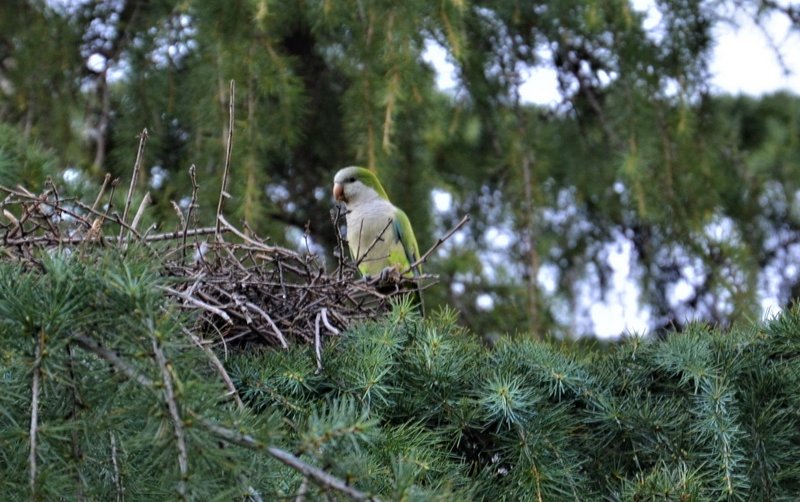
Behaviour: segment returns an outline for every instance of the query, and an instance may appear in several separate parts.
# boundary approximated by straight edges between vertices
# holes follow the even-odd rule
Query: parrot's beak
[[[333,196],[336,201],[344,201],[346,202],[344,195],[344,189],[342,184],[336,183],[335,182],[333,189]]]

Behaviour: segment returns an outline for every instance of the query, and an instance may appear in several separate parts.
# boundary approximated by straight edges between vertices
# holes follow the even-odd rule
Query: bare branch
[[[315,335],[314,340],[315,350],[317,369],[318,374],[322,369],[321,339],[320,338],[320,323],[321,313],[317,313],[315,320]]]
[[[437,240],[431,248],[418,259],[410,265],[408,269],[402,272],[402,275],[404,275],[425,263],[432,253],[466,224],[470,221],[470,217],[468,214],[463,216],[461,220],[450,230],[442,237]]]
[[[379,242],[383,240],[383,236],[390,226],[393,224],[394,220],[389,217],[385,226],[381,231],[373,240],[363,254],[360,254],[361,234],[358,240],[359,248],[357,248],[357,256],[356,267],[358,268],[363,261],[364,261],[371,251],[377,244]],[[373,259],[380,259],[383,257],[378,257],[376,258],[370,258]],[[359,234],[360,234],[363,229],[361,228]],[[363,228],[363,219],[362,221],[362,226]]]
[[[146,208],[150,202],[150,193],[146,192],[142,200],[136,213],[130,226],[132,230],[136,230],[137,227],[141,219]]]
[[[189,226],[191,223],[192,212],[197,204],[197,198],[198,186],[196,178],[196,168],[194,164],[192,164],[189,169],[189,174],[192,186],[192,193],[190,202],[185,220],[185,224],[183,229],[182,244],[182,258],[185,259],[186,242],[188,233]],[[219,228],[215,227],[215,232],[219,232]]]
[[[227,189],[231,161],[234,126],[235,94],[235,80],[230,80],[229,103],[229,121],[226,148],[223,176],[221,184],[220,193],[216,214],[216,227],[217,231],[215,235],[215,241],[219,242],[221,240],[220,233],[220,218],[222,214],[223,204],[224,199],[229,198],[228,187]]]
[[[164,287],[163,289],[168,292],[183,299],[188,302],[196,306],[209,311],[223,318],[227,323],[232,324],[233,322],[230,316],[225,311],[191,296],[187,295],[169,287]]]
[[[111,179],[110,173],[106,173],[101,187],[93,204],[91,207],[92,211],[96,210],[97,207]]]
[[[129,210],[143,160],[145,146],[148,135],[146,127],[139,136],[139,144],[132,174],[121,220],[125,223],[127,220],[127,215]],[[120,241],[125,233],[125,228],[120,229]]]

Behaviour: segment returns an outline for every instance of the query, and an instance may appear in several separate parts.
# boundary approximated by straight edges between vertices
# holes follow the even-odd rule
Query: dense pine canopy
[[[761,24],[778,15],[800,30],[800,9],[789,2],[758,0],[655,0],[656,23],[629,0],[520,1],[516,0],[2,0],[0,12],[0,493],[12,499],[125,500],[614,500],[637,501],[795,500],[800,492],[800,310],[790,306],[800,287],[800,97],[787,93],[753,97],[712,95],[708,67],[717,26],[743,15]],[[424,291],[428,318],[400,299],[386,315],[335,289],[324,304],[320,284],[353,285],[334,253],[344,248],[330,214],[332,175],[346,165],[362,165],[378,173],[394,203],[407,212],[424,251],[467,213],[472,221],[434,253],[424,270],[439,275],[439,283]],[[629,248],[631,277],[640,292],[637,307],[648,313],[651,336],[630,336],[611,344],[574,337],[595,332],[590,306],[615,291],[612,255]],[[532,68],[548,68],[557,75],[561,100],[549,107],[526,102],[520,87]],[[440,91],[426,49],[444,48],[459,82],[454,92]],[[787,308],[771,321],[758,321],[766,299]],[[238,273],[221,289],[222,255]],[[184,239],[170,248],[152,244],[170,232]],[[123,214],[150,198],[153,206],[135,216]],[[280,320],[263,297],[282,298]],[[222,214],[233,235],[220,238]]]
[[[4,183],[42,184],[45,174],[58,175],[67,167],[77,184],[100,184],[105,172],[126,179],[132,168],[139,131],[147,127],[150,137],[144,166],[153,201],[164,216],[190,194],[189,165],[198,166],[200,217],[212,214],[225,150],[229,81],[236,80],[236,117],[230,209],[256,231],[283,245],[300,245],[307,226],[314,250],[331,257],[335,232],[329,218],[331,176],[339,167],[356,164],[378,170],[395,203],[406,210],[425,249],[466,212],[474,219],[461,244],[445,247],[427,270],[441,274],[441,286],[430,291],[430,303],[456,306],[464,321],[481,332],[574,335],[592,333],[589,305],[602,299],[612,281],[608,257],[616,245],[631,247],[631,276],[641,291],[639,301],[654,330],[698,318],[720,323],[761,315],[759,302],[769,296],[785,306],[794,295],[800,275],[787,264],[797,258],[800,103],[795,95],[778,94],[757,99],[710,95],[708,65],[716,27],[739,14],[760,22],[783,15],[798,29],[798,8],[786,2],[658,0],[656,27],[628,1],[490,2],[460,0],[332,1],[9,0],[0,4],[0,175]],[[562,102],[552,107],[535,107],[519,99],[522,78],[530,68],[551,68],[557,73]],[[435,87],[435,70],[423,57],[430,43],[446,48],[460,84],[454,94],[444,94]],[[15,161],[33,143],[55,152],[51,163]],[[450,193],[452,204],[446,213],[433,212],[431,189]],[[497,247],[498,231],[510,238]]]

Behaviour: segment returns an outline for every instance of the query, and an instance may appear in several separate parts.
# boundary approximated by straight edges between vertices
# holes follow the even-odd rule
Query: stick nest
[[[392,299],[418,285],[409,279],[379,284],[359,278],[352,264],[343,256],[344,244],[339,242],[338,264],[332,273],[326,272],[323,258],[307,252],[303,253],[270,244],[247,230],[236,228],[218,211],[214,227],[199,227],[192,223],[196,205],[196,187],[189,207],[183,209],[173,204],[180,221],[174,232],[152,233],[153,227],[141,232],[137,228],[149,201],[149,194],[145,195],[134,217],[128,222],[127,214],[139,168],[135,168],[122,217],[114,210],[111,202],[117,183],[106,179],[92,206],[75,198],[63,197],[49,179],[43,192],[36,194],[24,188],[0,187],[0,256],[37,267],[43,252],[66,249],[83,254],[96,247],[117,247],[123,252],[135,243],[143,246],[162,262],[164,276],[178,280],[164,290],[183,308],[197,312],[197,330],[217,337],[217,344],[241,346],[254,343],[285,347],[300,343],[313,343],[320,346],[322,336],[338,335],[354,322],[378,318],[391,308]],[[338,229],[339,211],[332,214]],[[194,169],[189,170],[195,188]]]

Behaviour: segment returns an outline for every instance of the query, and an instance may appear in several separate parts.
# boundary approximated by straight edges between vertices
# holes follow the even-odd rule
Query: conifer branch
[[[379,498],[367,494],[348,485],[343,481],[316,467],[306,463],[290,453],[275,447],[268,447],[267,450],[269,454],[278,460],[301,473],[324,487],[335,490],[357,501],[380,502]]]
[[[172,382],[167,360],[155,335],[151,334],[152,347],[154,352],[154,356],[160,370],[163,386],[163,394],[173,425],[173,429],[178,450],[178,460],[180,475],[181,477],[178,483],[178,493],[182,499],[187,499],[186,488],[186,481],[188,477],[188,451],[183,426],[183,421],[180,414]]]
[[[93,353],[113,366],[127,377],[145,387],[153,388],[154,384],[152,380],[143,374],[135,367],[120,357],[114,352],[99,345],[94,340],[84,335],[76,334],[72,337],[80,347],[88,351]]]
[[[111,459],[113,470],[113,479],[116,491],[116,502],[124,502],[124,488],[122,484],[121,476],[118,463],[117,454],[116,439],[114,431],[109,432],[111,451]]]
[[[338,491],[354,500],[361,501],[378,501],[380,500],[349,486],[343,481],[318,468],[304,462],[295,456],[277,447],[269,447],[251,435],[225,427],[202,416],[188,408],[186,412],[204,429],[227,442],[251,449],[265,451],[273,457],[303,474],[322,486]],[[100,346],[84,335],[74,335],[73,338],[78,345],[107,361],[133,381],[154,390],[155,385],[154,381],[143,375],[129,363],[125,361],[113,352]],[[173,421],[176,437],[184,437],[183,428],[173,390],[166,359],[154,337],[152,343],[157,362],[161,370],[162,380],[164,385],[162,395],[167,404]],[[185,481],[188,465],[185,440],[179,440],[179,460],[181,467],[182,480],[178,492],[185,498]]]
[[[262,442],[250,435],[223,426],[189,410],[188,412],[197,423],[209,432],[230,443],[250,449],[259,450],[264,450],[271,456],[288,466],[294,469],[322,486],[338,491],[357,501],[365,501],[380,502],[379,498],[373,497],[350,486],[340,479],[316,467],[304,462],[294,455],[277,447],[267,446]]]
[[[182,327],[182,331],[191,339],[194,344],[204,352],[211,362],[211,363],[220,375],[228,391],[228,394],[233,397],[239,409],[244,409],[244,405],[233,382],[224,366],[217,356],[215,352],[208,347],[200,338],[184,327]]]
[[[36,342],[31,389],[31,412],[29,436],[29,479],[30,493],[32,498],[36,498],[37,490],[37,449],[39,400],[40,386],[42,374],[41,367],[44,348],[44,337],[41,330],[37,333]]]

